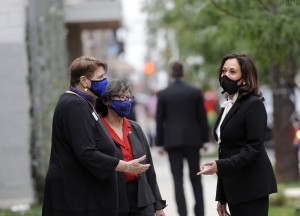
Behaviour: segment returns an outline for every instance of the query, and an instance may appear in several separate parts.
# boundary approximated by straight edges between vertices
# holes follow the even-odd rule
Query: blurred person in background
[[[196,174],[210,175],[216,173],[218,177],[216,197],[217,205],[217,209],[219,216],[229,215],[234,216],[268,216],[269,194],[277,192],[276,181],[272,166],[264,146],[264,141],[267,124],[267,114],[263,103],[264,99],[259,89],[259,82],[256,68],[253,62],[247,55],[241,54],[230,54],[223,57],[218,73],[219,82],[224,91],[228,94],[227,100],[222,104],[222,108],[214,128],[214,136],[219,145],[219,158],[218,160],[205,163],[200,166],[200,171]],[[228,203],[230,214],[227,210]]]
[[[157,104],[157,91],[155,90],[151,90],[151,92],[150,96],[146,105],[147,123],[147,131],[150,147],[151,147],[155,146],[156,130],[156,123],[155,119]]]
[[[140,126],[134,121],[127,119],[128,114],[129,115],[133,99],[131,92],[131,84],[128,80],[120,79],[116,79],[108,82],[106,88],[104,97],[96,102],[96,110],[99,114],[100,118],[114,142],[113,144],[116,149],[117,157],[122,160],[129,161],[146,154],[146,158],[145,162],[151,165],[146,173],[134,174],[126,172],[124,173],[118,173],[118,184],[119,216],[165,216],[163,209],[166,207],[166,201],[162,199],[156,179],[156,175],[149,146],[146,138]]]
[[[219,111],[219,103],[218,98],[215,91],[209,90],[204,92],[204,103],[207,114],[208,123],[209,127],[209,140],[211,143],[215,143],[213,135],[213,127],[217,118],[217,115]]]
[[[200,176],[194,174],[199,170],[200,156],[200,148],[202,148],[204,143],[209,142],[209,132],[207,118],[202,94],[201,90],[185,83],[182,79],[184,75],[184,68],[182,63],[178,62],[174,62],[171,66],[170,76],[172,77],[171,84],[166,88],[158,93],[158,100],[156,114],[156,123],[157,127],[156,140],[156,145],[162,147],[160,151],[161,155],[163,153],[162,149],[167,151],[174,183],[175,196],[179,215],[184,216],[190,215],[187,211],[187,207],[185,197],[183,183],[183,169],[184,159],[187,160],[189,167],[189,175],[192,186],[195,199],[195,203],[194,210],[195,216],[204,216],[204,205],[202,184]]]
[[[145,155],[137,159],[128,161],[122,160],[116,157],[116,150],[113,141],[107,132],[105,127],[94,110],[94,103],[96,98],[102,97],[107,83],[105,76],[107,69],[107,64],[93,57],[83,56],[74,60],[69,67],[70,79],[70,89],[65,92],[60,98],[57,104],[54,112],[52,130],[52,142],[49,166],[45,181],[44,198],[42,212],[43,216],[118,216],[118,195],[117,170],[121,173],[141,174],[149,168],[150,164],[139,164],[145,159]]]

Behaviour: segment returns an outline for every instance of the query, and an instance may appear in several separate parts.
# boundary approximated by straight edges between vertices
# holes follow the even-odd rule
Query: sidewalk
[[[168,205],[165,209],[166,216],[178,216],[173,186],[173,181],[169,165],[168,157],[167,153],[163,156],[158,155],[157,148],[151,149],[153,161],[155,167],[157,178],[158,183],[161,193],[162,197],[166,200]],[[215,200],[216,183],[217,181],[216,174],[211,176],[202,176],[202,182],[204,193],[205,212],[205,216],[217,216],[216,206],[217,204]],[[188,167],[186,162],[184,168],[184,181],[185,193],[188,210],[188,216],[194,216],[193,210],[194,204],[194,198],[190,181],[188,175]],[[201,163],[206,160],[202,158]]]

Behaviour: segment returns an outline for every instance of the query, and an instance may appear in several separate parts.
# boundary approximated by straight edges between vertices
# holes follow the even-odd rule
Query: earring
[[[243,85],[246,85],[245,81],[244,83],[243,81]]]
[[[86,92],[88,91],[87,87],[84,87],[84,92],[88,93]]]

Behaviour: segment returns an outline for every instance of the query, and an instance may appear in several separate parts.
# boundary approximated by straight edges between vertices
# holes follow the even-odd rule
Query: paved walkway
[[[152,148],[151,150],[154,164],[156,169],[157,179],[162,196],[166,200],[168,205],[165,209],[166,216],[178,216],[177,207],[174,196],[173,181],[170,170],[168,158],[168,155],[160,156],[156,148]],[[210,175],[208,176],[202,176],[202,181],[204,193],[205,211],[205,216],[217,216],[215,196],[216,187],[217,179],[216,175]],[[184,182],[185,192],[188,209],[188,216],[194,216],[193,209],[194,203],[194,199],[191,185],[188,176],[188,168],[187,163],[185,163],[184,170]],[[296,197],[300,197],[300,192],[299,188],[288,188],[285,192],[286,196]],[[269,156],[272,163],[274,163],[274,154],[273,150],[268,149],[267,151]],[[206,161],[216,159],[214,158],[205,158],[201,160],[201,163]]]
[[[153,147],[152,151],[152,155],[155,168],[157,176],[157,179],[162,196],[166,200],[168,205],[165,209],[166,216],[178,216],[173,187],[173,181],[170,170],[168,158],[168,155],[166,154],[163,156],[158,155],[157,149]],[[217,179],[215,175],[210,176],[202,176],[202,181],[204,193],[205,211],[205,216],[217,216],[216,207],[215,195],[216,183]],[[194,203],[194,199],[191,184],[189,180],[188,173],[188,167],[186,162],[184,172],[185,173],[184,178],[184,182],[185,192],[188,209],[188,216],[194,216],[193,209]],[[202,163],[205,159],[201,161]]]

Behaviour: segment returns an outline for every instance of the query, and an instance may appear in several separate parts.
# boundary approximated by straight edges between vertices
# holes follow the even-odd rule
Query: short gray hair
[[[120,93],[122,93],[126,91],[129,91],[131,95],[132,87],[132,83],[127,79],[114,79],[109,81],[106,87],[104,97],[101,99],[97,99],[96,102],[95,108],[97,112],[98,113],[104,117],[107,115],[108,111],[108,109],[104,102],[109,102],[113,96],[120,95]]]
[[[132,83],[127,79],[116,79],[108,81],[108,84],[107,84],[104,96],[106,100],[110,100],[112,96],[118,95],[123,92],[128,90],[130,93],[131,94],[132,87]]]

